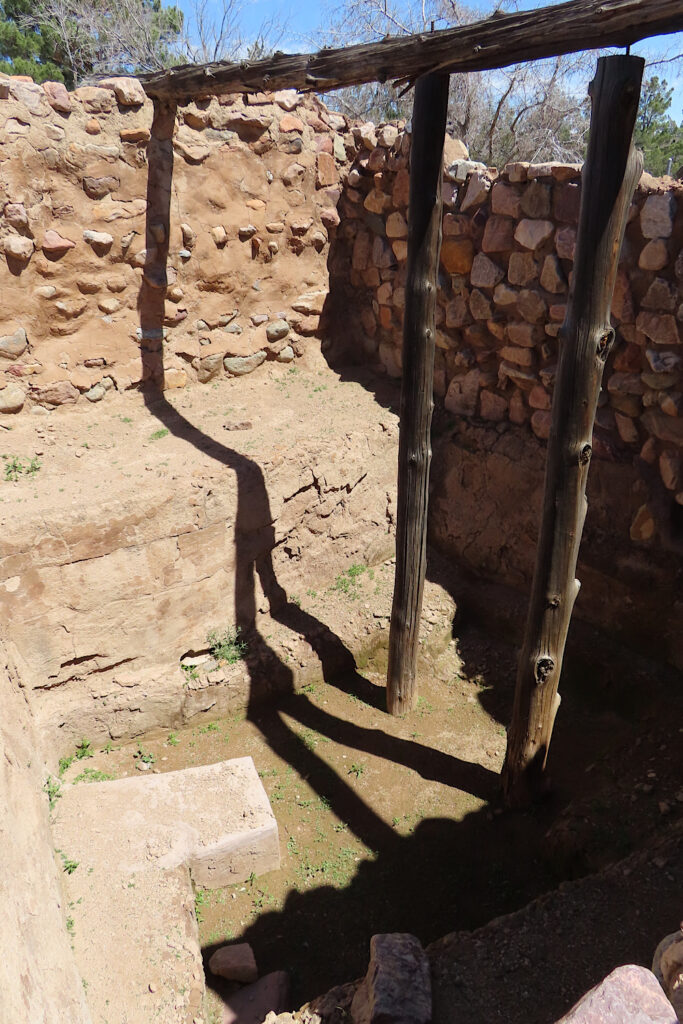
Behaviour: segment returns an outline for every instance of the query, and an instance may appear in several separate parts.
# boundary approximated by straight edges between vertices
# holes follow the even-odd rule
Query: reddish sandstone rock
[[[489,218],[486,224],[482,241],[482,252],[487,253],[498,253],[507,251],[513,248],[515,223],[509,217],[494,215]]]
[[[474,257],[474,247],[470,238],[448,238],[443,240],[440,257],[441,264],[448,274],[466,274],[472,269]]]
[[[146,99],[146,96],[141,84],[137,79],[129,77],[112,77],[100,80],[99,84],[101,88],[113,91],[119,104],[126,107],[143,105]]]
[[[639,331],[657,344],[676,345],[680,343],[679,333],[675,317],[670,314],[659,314],[643,311],[636,317],[636,326]]]
[[[503,397],[489,390],[483,389],[480,394],[480,414],[483,419],[495,422],[500,422],[506,418],[508,406],[507,400]]]
[[[523,214],[530,218],[547,218],[550,214],[550,186],[537,180],[533,180],[528,184],[523,193],[520,202],[520,207]]]
[[[640,213],[640,224],[642,233],[645,238],[652,239],[658,238],[663,239],[671,236],[676,208],[676,202],[672,192],[666,192],[647,196]]]
[[[70,96],[64,84],[59,82],[44,82],[42,86],[47,98],[48,103],[53,109],[63,113],[70,113],[72,108]]]
[[[637,1024],[677,1024],[674,1011],[653,974],[644,967],[628,965],[616,969],[602,982],[586,994],[557,1024]],[[636,532],[645,530],[647,537],[633,536],[634,527],[631,528],[632,539],[650,539],[654,532],[654,524],[645,505],[641,507],[636,519],[645,508],[646,512]]]
[[[35,386],[31,388],[31,398],[38,404],[46,406],[54,407],[66,404],[73,404],[77,402],[79,395],[78,390],[68,381],[64,380],[40,386]]]
[[[549,437],[551,422],[551,413],[547,411],[536,410],[531,417],[531,426],[534,433],[538,438],[544,440]]]
[[[514,285],[525,286],[535,281],[538,277],[538,263],[532,252],[511,252],[508,268],[508,279],[510,283]]]
[[[479,288],[492,288],[498,284],[504,278],[504,272],[502,268],[483,253],[478,253],[473,259],[470,280],[472,285]]]
[[[41,247],[44,254],[49,258],[58,258],[74,247],[76,243],[69,239],[60,235],[58,232],[52,229],[48,229],[45,233]]]
[[[646,244],[639,255],[638,264],[641,269],[656,271],[663,269],[669,261],[669,254],[667,244],[663,239],[654,239]]]
[[[291,114],[284,114],[279,122],[279,130],[284,133],[294,132],[303,133],[304,129],[304,125],[300,118]]]
[[[338,174],[336,165],[334,159],[330,154],[323,152],[317,153],[316,164],[317,169],[316,178],[316,182],[317,188],[322,188],[334,185],[338,182]]]
[[[109,113],[114,109],[115,103],[115,98],[112,92],[108,89],[91,86],[82,86],[74,91],[73,96],[82,103],[85,110],[89,113]]]
[[[224,946],[215,951],[209,961],[209,969],[215,975],[231,980],[243,983],[254,983],[257,979],[257,967],[253,951],[249,943],[239,943],[228,946]],[[207,357],[215,360],[216,357]]]

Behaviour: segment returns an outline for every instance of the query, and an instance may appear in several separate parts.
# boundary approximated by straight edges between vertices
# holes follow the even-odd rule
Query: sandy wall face
[[[326,292],[329,234],[336,229],[341,176],[355,145],[344,118],[292,92],[207,100],[181,109],[162,140],[152,137],[153,109],[136,80],[114,79],[69,93],[61,86],[2,78],[0,88],[0,414],[104,399],[109,391],[138,387],[145,377],[156,376],[164,389],[249,372],[266,360],[294,361],[317,330]]]
[[[68,908],[62,894],[52,846],[48,816],[48,798],[42,788],[47,775],[26,699],[8,662],[4,649],[0,647],[0,695],[3,711],[0,727],[0,803],[2,807],[2,824],[0,828],[0,854],[4,866],[0,886],[0,920],[5,941],[0,966],[1,1005],[3,1020],[40,1021],[49,1024],[91,1024],[82,982],[76,970],[67,929]]]

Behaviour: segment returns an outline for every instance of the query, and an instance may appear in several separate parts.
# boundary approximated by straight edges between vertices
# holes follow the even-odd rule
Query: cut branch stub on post
[[[587,508],[585,490],[592,449],[592,433],[604,366],[615,335],[609,319],[619,254],[632,195],[642,171],[642,157],[633,150],[632,139],[644,63],[639,57],[613,56],[600,59],[591,89],[592,109],[588,155],[582,172],[582,193],[573,282],[560,339],[560,355],[547,456],[543,510],[529,610],[520,658],[503,778],[504,795],[509,806],[523,806],[542,793],[548,749],[559,701],[558,686],[571,614],[580,585],[575,576],[580,542]]]
[[[443,153],[449,85],[449,75],[431,74],[419,79],[415,89],[410,166],[410,192],[407,277],[405,291],[398,479],[395,581],[390,630],[387,687],[387,703],[390,714],[400,715],[412,709],[417,702],[416,671],[420,620],[426,563],[428,486],[431,455],[430,432],[432,414],[437,280],[442,228],[442,193]]]

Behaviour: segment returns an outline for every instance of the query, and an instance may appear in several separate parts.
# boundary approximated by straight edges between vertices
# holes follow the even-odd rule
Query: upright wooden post
[[[405,293],[398,477],[395,584],[390,628],[387,688],[387,703],[390,714],[399,715],[411,710],[417,702],[416,671],[420,618],[425,574],[429,467],[431,459],[430,430],[433,406],[433,383],[437,278],[441,241],[443,152],[450,76],[443,74],[428,74],[418,79],[415,89],[411,154],[407,276]]]
[[[592,447],[592,433],[604,366],[614,339],[610,311],[619,254],[632,195],[642,171],[642,156],[633,149],[632,139],[644,63],[641,58],[621,55],[600,58],[590,90],[592,109],[589,148],[582,176],[582,192],[573,281],[560,338],[561,347],[547,457],[544,501],[530,605],[517,676],[513,713],[502,780],[508,806],[524,806],[542,792],[548,749],[559,701],[558,687],[571,613],[580,585],[575,576],[579,548],[587,507],[585,492]]]

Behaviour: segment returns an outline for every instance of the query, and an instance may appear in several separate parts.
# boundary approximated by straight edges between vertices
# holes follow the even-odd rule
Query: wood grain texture
[[[585,491],[592,450],[592,433],[604,366],[614,339],[610,311],[619,255],[632,195],[642,171],[642,156],[633,149],[632,139],[644,63],[639,57],[616,56],[601,58],[591,87],[592,109],[589,148],[582,176],[583,182],[573,281],[560,338],[560,355],[548,445],[543,511],[529,611],[518,668],[513,713],[503,774],[504,795],[509,806],[523,806],[542,793],[549,744],[559,701],[558,687],[571,615],[580,584],[575,577],[580,543],[587,507]]]
[[[405,714],[417,703],[416,673],[420,622],[426,563],[428,488],[431,453],[430,431],[433,407],[433,382],[436,327],[435,322],[438,268],[442,233],[442,168],[449,84],[449,75],[435,74],[419,79],[415,90],[411,155],[407,278],[405,289],[397,508],[395,584],[391,617],[387,682],[387,708],[392,715]]]
[[[373,81],[412,82],[425,73],[439,70],[450,73],[494,69],[518,62],[544,58],[580,50],[630,45],[649,36],[683,30],[683,4],[678,0],[573,0],[556,6],[493,16],[472,24],[430,33],[386,38],[378,42],[325,50],[312,54],[276,54],[261,61],[240,63],[220,62],[204,65],[188,65],[138,76],[149,96],[173,96],[180,102],[200,96],[287,89],[322,92]]]

